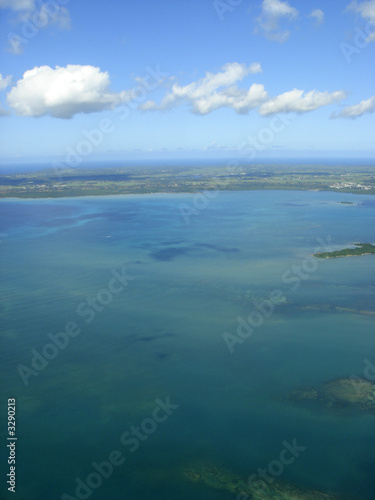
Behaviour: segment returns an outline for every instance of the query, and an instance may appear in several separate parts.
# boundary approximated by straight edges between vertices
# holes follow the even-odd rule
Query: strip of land
[[[62,167],[35,172],[0,175],[0,198],[12,197],[21,198],[71,197],[80,196],[134,194],[159,193],[193,193],[203,191],[224,190],[228,191],[251,190],[297,190],[334,191],[342,193],[367,194],[375,194],[375,166],[356,166],[296,165],[258,165],[229,166],[155,167],[135,167],[88,169]],[[341,203],[349,206],[352,203],[343,196]]]
[[[352,256],[358,256],[370,254],[375,254],[375,245],[368,243],[355,243],[355,248],[348,248],[337,251],[317,253],[314,254],[315,257],[320,258],[334,258]]]

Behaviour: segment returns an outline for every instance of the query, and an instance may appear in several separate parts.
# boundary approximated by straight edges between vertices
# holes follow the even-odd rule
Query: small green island
[[[370,254],[375,254],[375,245],[368,243],[355,243],[355,248],[348,248],[337,251],[327,252],[323,252],[315,253],[314,256],[318,258],[332,258],[352,256],[358,256]]]

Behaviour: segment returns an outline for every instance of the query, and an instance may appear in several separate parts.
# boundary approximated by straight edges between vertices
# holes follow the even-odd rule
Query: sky
[[[78,166],[88,161],[211,158],[257,161],[267,158],[283,159],[292,158],[375,158],[375,132],[375,0],[221,0],[0,0],[0,160],[1,164],[57,161],[68,166]]]

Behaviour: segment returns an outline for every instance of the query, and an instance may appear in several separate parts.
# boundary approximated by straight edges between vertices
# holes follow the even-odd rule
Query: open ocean
[[[3,473],[0,497],[33,500],[85,499],[100,500],[236,500],[235,493],[190,480],[183,472],[206,464],[245,479],[277,461],[286,444],[296,441],[303,450],[272,479],[354,500],[375,499],[375,414],[292,403],[286,393],[302,387],[319,387],[323,382],[352,376],[365,377],[366,359],[375,365],[374,297],[375,255],[325,260],[310,257],[323,243],[335,250],[357,242],[375,242],[375,200],[373,196],[318,192],[280,191],[220,192],[206,207],[192,194],[121,196],[36,200],[1,199],[1,366],[1,462],[7,464],[5,417],[8,398],[16,398],[16,436],[17,494],[7,492]],[[251,334],[230,347],[240,323],[250,315],[260,321]],[[270,313],[259,318],[256,304],[269,307]],[[275,289],[283,299],[268,304]],[[180,210],[194,209],[187,222]],[[110,456],[118,465],[105,468]]]

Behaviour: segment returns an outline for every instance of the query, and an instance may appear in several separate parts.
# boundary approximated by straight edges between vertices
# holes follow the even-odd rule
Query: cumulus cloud
[[[248,90],[241,90],[234,86],[223,90],[222,92],[215,93],[198,99],[193,102],[193,111],[198,114],[205,114],[222,107],[230,107],[240,114],[245,114],[256,107],[268,97],[263,85],[259,84],[252,84]]]
[[[315,19],[317,27],[318,26],[320,26],[324,21],[325,15],[323,11],[319,9],[314,9],[309,15],[309,17],[311,17]]]
[[[292,112],[303,113],[315,110],[322,107],[329,105],[336,101],[343,100],[346,96],[345,92],[341,91],[336,91],[331,93],[327,92],[322,92],[315,90],[305,93],[303,90],[295,89],[294,90],[286,92],[268,101],[261,105],[259,111],[261,115],[266,116],[277,113],[288,113]]]
[[[240,88],[237,84],[250,74],[259,74],[262,70],[260,63],[254,63],[249,66],[238,63],[227,63],[217,73],[207,72],[204,77],[185,86],[170,82],[171,88],[166,93],[159,104],[150,100],[138,106],[141,111],[168,110],[185,103],[189,105],[192,112],[199,115],[204,115],[223,107],[231,108],[239,114],[245,114],[256,108],[262,116],[289,112],[305,113],[333,103],[346,97],[344,92],[336,91],[331,93],[314,90],[306,93],[302,90],[295,89],[273,98],[269,97],[262,83],[253,83],[250,87]],[[65,67],[40,66],[25,72],[23,76],[7,94],[8,105],[20,116],[38,117],[47,115],[59,118],[68,119],[79,113],[90,113],[114,108],[137,98],[137,90],[131,89],[116,93],[111,91],[109,75],[94,66],[69,65]],[[0,74],[0,90],[10,84],[10,75],[3,79]]]
[[[173,84],[172,88],[164,97],[159,104],[150,100],[139,106],[142,111],[161,110],[167,110],[183,103],[189,103],[193,113],[204,115],[223,107],[230,107],[240,114],[245,114],[256,108],[262,116],[266,116],[278,113],[288,113],[292,112],[301,113],[309,112],[331,104],[347,97],[343,91],[325,92],[314,90],[308,92],[296,89],[284,93],[274,98],[270,98],[263,85],[255,82],[247,89],[241,89],[236,84],[250,73],[261,73],[261,67],[259,63],[255,63],[248,67],[244,64],[234,63],[227,63],[218,74],[208,72],[204,78],[184,86]]]
[[[258,25],[256,32],[262,31],[267,38],[280,42],[285,42],[289,37],[290,31],[286,29],[282,29],[280,25],[282,20],[285,19],[291,21],[295,20],[298,16],[298,10],[291,6],[287,1],[275,0],[263,0],[261,14],[256,20]]]
[[[354,119],[359,117],[365,114],[375,112],[375,96],[374,96],[366,100],[363,100],[358,104],[346,107],[338,114],[334,114],[330,117],[335,118],[341,117],[342,118],[350,118]]]
[[[68,119],[79,113],[90,113],[107,109],[112,109],[132,98],[132,93],[127,91],[115,93],[110,90],[110,80],[107,72],[101,72],[99,68],[87,65],[68,65],[64,67],[55,66],[55,70],[48,66],[41,66],[25,72],[23,76],[10,91],[7,96],[8,104],[18,115],[36,117],[47,115],[55,117]]]
[[[206,114],[216,109],[223,107],[231,107],[239,113],[245,113],[257,106],[267,98],[267,94],[264,89],[263,85],[254,84],[248,89],[239,89],[235,84],[240,81],[249,74],[261,73],[262,69],[260,63],[253,63],[248,68],[245,64],[233,63],[228,63],[222,67],[222,71],[215,73],[207,72],[204,78],[184,86],[173,84],[172,88],[165,96],[159,105],[152,101],[148,101],[139,107],[143,111],[156,110],[166,110],[186,102],[190,104],[193,112],[197,114]]]

